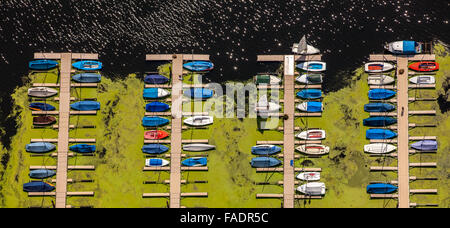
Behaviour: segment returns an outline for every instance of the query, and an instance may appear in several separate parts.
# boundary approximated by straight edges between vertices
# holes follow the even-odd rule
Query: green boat
[[[273,75],[258,75],[254,77],[255,84],[262,84],[275,85],[279,85],[281,83],[281,79]]]
[[[321,84],[323,81],[323,76],[320,74],[304,74],[298,77],[297,77],[296,81],[303,84]]]

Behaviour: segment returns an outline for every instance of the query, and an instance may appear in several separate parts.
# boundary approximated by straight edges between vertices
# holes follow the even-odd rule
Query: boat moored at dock
[[[396,119],[389,117],[372,117],[370,118],[364,119],[363,122],[364,126],[375,127],[384,127],[392,125],[397,123],[397,119]]]
[[[388,139],[392,139],[398,136],[398,134],[390,130],[382,129],[368,129],[366,133],[366,138],[372,140],[379,140]]]
[[[297,68],[301,69],[305,71],[312,72],[321,72],[326,71],[326,63],[324,62],[315,61],[312,61],[308,62],[304,62],[297,65]]]
[[[144,138],[147,140],[160,140],[168,137],[169,135],[169,133],[165,131],[159,130],[151,130],[153,131],[149,131],[145,132],[145,134]]]
[[[367,193],[372,194],[390,194],[396,192],[398,189],[398,187],[390,184],[379,183],[377,184],[372,184],[367,186]]]
[[[418,54],[422,53],[422,44],[418,42],[413,41],[409,41],[405,40],[406,41],[398,41],[392,42],[386,45],[385,48],[385,49],[394,54]]]
[[[439,64],[436,62],[428,61],[424,61],[422,62],[417,62],[410,65],[409,68],[412,70],[420,72],[430,72],[439,70]]]
[[[147,75],[146,77],[145,75],[144,82],[147,84],[151,84],[156,85],[161,84],[165,84],[169,82],[169,78],[166,77],[161,75]]]
[[[31,143],[27,145],[26,146],[26,150],[27,152],[36,153],[46,153],[51,151],[55,149],[56,147],[55,145],[51,143],[41,142],[37,142],[35,143]]]
[[[374,89],[369,91],[369,99],[376,100],[383,100],[391,98],[395,96],[396,94],[396,92],[391,90],[381,89]]]
[[[368,77],[368,84],[371,85],[386,85],[391,84],[395,82],[395,79],[392,77],[384,75],[373,75]]]
[[[89,71],[93,71],[100,70],[102,69],[103,65],[101,62],[97,61],[85,60],[87,61],[82,61],[76,62],[72,64],[73,67],[79,70]]]
[[[203,144],[187,144],[182,146],[184,151],[196,152],[200,152],[212,150],[216,148],[217,147],[213,145]]]
[[[300,152],[308,155],[319,156],[327,154],[330,152],[330,148],[326,146],[322,145],[314,144],[308,144],[306,145],[302,145],[296,148],[296,150]]]
[[[207,166],[207,158],[205,157],[193,157],[195,158],[190,158],[183,161],[182,160],[182,165],[188,167],[198,167]]]
[[[72,81],[73,80],[80,83],[97,83],[101,81],[101,75],[96,73],[80,73],[82,74],[77,74],[72,77]]]
[[[144,127],[157,127],[165,125],[169,123],[170,122],[169,120],[165,118],[159,117],[153,116],[155,117],[144,117],[142,121]]]
[[[51,184],[45,182],[35,181],[37,182],[32,182],[24,184],[23,187],[23,191],[26,192],[51,192],[55,190],[55,186]]]
[[[270,156],[281,152],[282,148],[277,146],[271,145],[259,145],[257,146],[253,146],[251,150],[252,154],[257,155],[266,156]]]
[[[149,112],[164,112],[170,109],[170,105],[166,104],[167,103],[157,102],[153,102],[146,105],[146,111]]]
[[[34,170],[30,171],[29,176],[30,178],[35,179],[46,179],[52,177],[56,175],[56,172],[52,170],[44,169],[37,169],[39,170]]]
[[[297,177],[297,179],[304,181],[320,181],[321,177],[321,173],[319,172],[302,172],[304,173],[300,173]]]
[[[78,145],[74,145],[69,148],[72,151],[78,153],[92,153],[96,152],[96,147],[95,145],[81,144],[76,144]]]
[[[397,147],[393,145],[384,143],[376,143],[374,144],[365,145],[364,147],[364,151],[367,153],[374,154],[387,154],[397,150]]]
[[[258,75],[254,77],[254,80],[255,84],[259,85],[261,84],[274,85],[278,85],[283,81],[280,78],[274,75]]]
[[[33,125],[40,126],[45,126],[50,125],[56,123],[57,119],[55,117],[51,116],[40,116],[36,117],[33,117]]]
[[[364,107],[365,112],[371,112],[369,113],[376,112],[389,112],[394,110],[397,108],[393,105],[384,103],[368,103],[370,104],[366,104]]]
[[[297,138],[305,140],[322,140],[326,138],[326,131],[324,130],[307,130],[309,131],[304,131],[297,135],[296,136]]]
[[[394,69],[395,67],[391,63],[383,62],[370,62],[365,65],[365,71],[369,73],[380,73],[390,71]]]
[[[213,97],[214,93],[214,91],[209,89],[203,88],[192,88],[184,91],[184,95],[192,99],[201,99],[203,100],[208,99]]]
[[[53,60],[35,60],[30,62],[29,63],[29,68],[33,70],[49,70],[55,68],[59,65],[59,63]]]
[[[324,109],[323,106],[322,102],[306,102],[299,104],[297,107],[298,110],[305,112],[314,113],[323,112]]]
[[[53,111],[57,109],[53,106],[49,104],[43,103],[31,103],[29,106],[30,109],[34,111]]]
[[[146,159],[145,166],[148,167],[164,167],[169,165],[170,163],[170,162],[164,159],[161,159],[158,158],[154,159]]]
[[[314,85],[323,83],[323,75],[321,74],[304,74],[302,75],[297,77],[296,80],[298,82],[303,84]]]
[[[100,103],[95,101],[81,101],[70,105],[71,108],[75,110],[82,111],[93,111],[100,110]]]
[[[411,145],[412,148],[417,150],[424,151],[434,151],[438,149],[438,145],[437,141],[433,140],[422,140],[424,141],[417,142]]]
[[[190,62],[183,65],[184,68],[190,71],[197,72],[211,71],[214,67],[214,64],[208,61],[192,61],[194,62]]]
[[[414,84],[422,85],[426,85],[435,84],[436,82],[436,80],[434,76],[428,75],[420,75],[422,76],[417,76],[410,79],[409,81]]]
[[[155,155],[162,154],[168,151],[170,149],[167,146],[159,144],[147,144],[149,145],[144,145],[142,148],[142,152],[146,154],[153,154]]]
[[[283,163],[279,160],[274,158],[268,157],[260,157],[256,158],[253,158],[251,162],[251,166],[255,168],[269,168],[278,166],[282,164]]]
[[[144,99],[155,99],[164,98],[170,95],[170,92],[167,90],[160,88],[145,88],[143,94]]]
[[[318,99],[322,97],[322,92],[321,90],[313,89],[305,89],[307,90],[303,90],[297,93],[297,97],[304,99]]]
[[[193,116],[195,117],[191,117],[185,120],[184,121],[185,124],[192,126],[197,126],[195,127],[201,126],[205,126],[213,124],[214,120],[214,118],[210,116]]]
[[[58,92],[57,90],[45,87],[36,87],[28,89],[28,95],[32,97],[46,98],[51,97],[57,94]]]
[[[310,196],[322,196],[326,194],[326,186],[324,183],[318,182],[310,182],[312,183],[308,183],[297,188],[297,191],[305,195]]]

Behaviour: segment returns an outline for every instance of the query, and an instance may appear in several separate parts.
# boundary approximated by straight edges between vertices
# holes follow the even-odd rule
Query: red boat
[[[436,71],[439,70],[439,64],[435,62],[431,62],[427,61],[428,62],[419,62],[412,64],[409,68],[415,71],[424,72]]]
[[[149,131],[145,132],[145,139],[148,140],[158,140],[163,139],[169,136],[169,133],[164,131],[159,130],[155,130],[153,131]]]

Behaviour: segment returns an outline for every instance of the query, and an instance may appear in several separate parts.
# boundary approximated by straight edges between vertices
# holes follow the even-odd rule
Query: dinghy
[[[190,71],[198,72],[209,71],[213,69],[214,68],[214,64],[210,62],[206,61],[192,61],[194,62],[190,62],[183,65],[184,68]]]
[[[322,97],[322,92],[321,90],[313,89],[306,89],[308,90],[303,90],[297,93],[297,97],[304,99],[318,99]]]
[[[56,175],[56,172],[52,170],[42,169],[37,169],[39,170],[34,170],[30,171],[29,176],[30,178],[35,179],[46,179],[52,177]]]
[[[95,145],[81,144],[76,144],[78,145],[74,145],[69,148],[70,150],[71,151],[79,153],[92,153],[96,152],[96,147]]]
[[[384,103],[369,103],[371,104],[366,104],[364,107],[365,112],[389,112],[394,110],[397,108],[393,105]]]
[[[310,155],[318,156],[327,154],[330,152],[330,148],[326,146],[322,145],[313,144],[310,144],[306,145],[302,145],[296,148],[297,150],[298,151],[305,154]]]
[[[34,111],[53,111],[57,109],[53,106],[48,104],[42,103],[31,103],[29,106],[30,109]]]
[[[425,140],[423,141],[417,142],[411,145],[412,148],[417,150],[424,151],[434,151],[438,149],[438,145],[437,141],[431,140]]]
[[[367,193],[372,194],[390,194],[396,192],[398,189],[399,188],[390,184],[377,183],[379,184],[375,184],[369,185],[367,187]]]
[[[192,167],[198,167],[207,166],[207,158],[205,157],[193,157],[195,158],[190,158],[183,161],[182,160],[182,164],[183,166]]]
[[[214,118],[210,116],[193,116],[195,117],[191,117],[185,120],[184,121],[185,124],[192,126],[204,126],[213,124],[214,120]]]
[[[53,144],[44,142],[39,142],[35,143],[31,143],[27,145],[26,146],[26,151],[32,153],[46,153],[51,151],[55,149],[57,147]]]
[[[29,62],[29,68],[33,70],[49,70],[58,66],[59,65],[58,62],[57,62],[53,60],[36,60]]]
[[[142,152],[146,154],[151,154],[155,155],[162,154],[168,151],[169,149],[168,147],[160,144],[151,144],[147,145],[144,145],[142,148]]]
[[[398,136],[398,134],[390,130],[382,129],[368,129],[366,133],[366,138],[370,140],[377,140],[392,139]]]
[[[378,73],[390,71],[394,69],[394,65],[391,64],[386,62],[370,62],[365,65],[365,71],[369,73]]]
[[[166,77],[161,75],[148,75],[144,78],[144,82],[147,84],[165,84],[169,82],[169,78]]]
[[[251,162],[251,166],[255,168],[268,168],[275,167],[281,165],[282,162],[279,160],[274,158],[268,157],[260,157],[256,158],[253,158]]]
[[[436,82],[436,80],[434,76],[426,75],[420,75],[422,76],[417,76],[410,79],[410,82],[414,84],[424,85],[429,84],[435,84]]]
[[[70,105],[71,108],[75,110],[82,111],[93,111],[100,110],[100,103],[95,101],[81,101]]]
[[[160,140],[168,137],[169,135],[169,133],[165,131],[159,130],[151,130],[153,131],[149,131],[145,132],[145,134],[144,138],[147,140]]]
[[[322,140],[326,138],[326,132],[323,130],[310,130],[302,132],[300,134],[296,135],[297,138],[305,140]]]
[[[326,187],[324,183],[318,182],[310,182],[312,183],[308,183],[297,188],[297,191],[305,195],[310,196],[322,196],[326,194]]]
[[[376,144],[372,144],[366,145],[364,146],[364,150],[366,153],[375,154],[387,154],[397,150],[397,147],[393,145],[389,144],[381,143],[374,143]]]
[[[322,112],[323,112],[324,108],[323,107],[322,102],[306,102],[299,104],[297,107],[300,111],[313,113]]]
[[[391,98],[395,96],[396,94],[396,92],[391,90],[381,89],[374,89],[369,91],[369,99],[374,100],[383,100]]]
[[[385,48],[385,49],[394,54],[418,54],[422,53],[422,44],[418,42],[412,41],[408,41],[404,40],[406,41],[400,41],[392,42],[386,45]]]
[[[297,177],[297,179],[305,181],[319,181],[321,178],[321,173],[317,172],[302,172],[304,173],[300,173]]]
[[[56,123],[57,119],[55,117],[51,116],[39,116],[37,117],[33,117],[33,125],[42,126],[50,125]]]
[[[252,147],[251,152],[255,155],[270,156],[281,152],[282,149],[283,148],[272,145],[260,145]]]
[[[413,64],[409,66],[409,68],[415,71],[424,72],[428,72],[435,71],[439,70],[439,65],[437,62],[425,61],[423,62],[418,62]]]
[[[213,145],[203,144],[187,144],[182,146],[184,151],[196,152],[200,152],[212,150],[216,148],[217,147]]]
[[[296,78],[296,81],[303,84],[313,85],[314,84],[319,84],[323,83],[323,76],[320,74],[304,74]]]
[[[261,84],[274,85],[278,85],[283,81],[280,78],[273,75],[258,75],[254,77],[254,80],[255,84],[259,85]]]
[[[165,125],[169,123],[170,121],[168,119],[160,117],[144,117],[142,123],[144,127],[157,127]]]
[[[170,164],[169,161],[162,159],[146,159],[145,166],[148,167],[161,167],[168,166]]]
[[[256,106],[255,110],[260,114],[262,115],[266,115],[271,112],[277,112],[281,109],[281,105],[278,104],[274,102],[268,102],[268,100],[267,95],[262,95]]]
[[[395,82],[395,79],[392,77],[384,75],[377,75],[375,76],[369,76],[368,79],[368,84],[371,85],[386,85],[391,84]]]
[[[78,74],[73,76],[72,79],[73,80],[80,83],[97,83],[101,81],[101,76],[100,74],[92,73],[81,73],[83,74]]]
[[[306,37],[307,36],[303,36],[299,43],[294,43],[293,47],[292,48],[292,52],[296,54],[303,55],[311,55],[320,53],[320,50],[312,46],[307,44]]]
[[[76,62],[72,64],[73,67],[79,70],[91,71],[100,70],[102,69],[102,63],[98,61],[93,61],[87,60],[89,61],[82,61]]]
[[[28,89],[28,95],[32,97],[46,98],[51,97],[57,94],[58,92],[57,90],[45,87],[36,87]]]
[[[364,119],[363,122],[364,126],[375,127],[384,127],[392,125],[397,123],[397,119],[396,119],[389,117],[372,117],[370,118]]]
[[[26,192],[52,192],[54,189],[55,191],[55,186],[45,182],[31,182],[23,185],[23,191]]]
[[[146,111],[149,112],[164,112],[170,109],[170,106],[168,104],[160,102],[153,102],[146,105]]]
[[[157,99],[166,97],[170,95],[170,92],[167,90],[159,88],[145,88],[144,91],[143,95],[144,99]]]
[[[214,93],[214,91],[209,89],[201,88],[192,88],[188,90],[186,90],[184,91],[184,95],[190,98],[195,99],[208,99],[213,97]]]
[[[305,71],[312,72],[321,72],[326,70],[326,64],[325,62],[311,61],[309,62],[304,62],[297,65],[297,68],[301,69]]]

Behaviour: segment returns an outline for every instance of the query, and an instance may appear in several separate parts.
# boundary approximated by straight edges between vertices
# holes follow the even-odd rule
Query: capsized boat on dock
[[[369,99],[374,100],[383,100],[391,98],[395,96],[396,94],[396,92],[391,90],[381,89],[374,89],[369,91]]]
[[[80,83],[97,83],[101,81],[101,75],[96,73],[83,73],[72,76],[72,80],[73,80]]]
[[[323,78],[322,74],[304,74],[302,75],[297,77],[296,80],[298,82],[303,84],[314,85],[323,83]]]
[[[29,106],[30,109],[34,111],[53,111],[57,109],[53,106],[49,104],[41,103],[31,103]]]
[[[385,49],[394,54],[418,54],[422,53],[422,44],[418,42],[405,40],[406,41],[398,41],[392,42],[386,45],[385,48]]]
[[[92,153],[96,152],[96,147],[95,145],[81,144],[76,144],[78,145],[74,145],[69,148],[71,152],[72,151],[78,153]]]
[[[393,145],[384,143],[376,143],[374,144],[365,145],[364,147],[364,151],[367,153],[374,154],[387,154],[397,150],[397,147]]]
[[[412,148],[417,150],[424,151],[434,151],[438,149],[438,145],[437,141],[433,140],[422,140],[424,141],[417,142],[411,145]]]
[[[297,179],[305,181],[319,181],[321,178],[321,173],[319,172],[302,172],[304,173],[300,173],[297,177]]]
[[[214,118],[210,116],[193,116],[195,117],[191,117],[185,120],[184,121],[185,124],[192,126],[197,126],[195,127],[201,126],[205,126],[213,124],[214,120]]]
[[[324,183],[318,182],[311,182],[297,188],[297,191],[305,195],[310,196],[322,196],[326,194],[326,186]]]
[[[44,169],[37,169],[39,170],[34,170],[30,171],[29,176],[30,178],[35,179],[46,179],[52,177],[56,175],[56,172],[52,170]]]
[[[367,186],[367,193],[372,194],[390,194],[396,192],[398,189],[398,187],[390,184],[379,183],[377,184],[372,184]]]
[[[308,62],[304,62],[297,65],[297,68],[301,69],[305,71],[312,72],[321,72],[326,71],[326,63],[324,62],[314,61],[310,61]]]
[[[371,85],[386,85],[391,84],[395,82],[395,79],[393,77],[384,75],[372,75],[368,77],[368,84]]]
[[[145,134],[144,138],[147,140],[160,140],[168,137],[169,135],[169,133],[165,131],[159,130],[151,130],[153,131],[149,131],[145,132]]]
[[[214,64],[208,61],[192,61],[194,62],[190,62],[183,65],[184,68],[190,71],[197,72],[211,71],[214,67]]]
[[[260,145],[252,147],[251,152],[255,155],[270,156],[281,152],[282,148],[274,145]]]
[[[81,101],[70,105],[71,108],[75,110],[82,111],[93,111],[100,110],[100,103],[95,101]]]
[[[397,119],[396,119],[389,117],[372,117],[370,118],[364,119],[363,122],[364,126],[375,127],[384,127],[392,125],[397,123]]]
[[[33,125],[40,126],[45,126],[50,125],[56,123],[57,119],[55,117],[51,116],[36,116],[38,117],[33,117]]]
[[[55,149],[56,147],[55,145],[51,143],[41,142],[37,142],[35,143],[31,143],[27,145],[26,146],[26,151],[32,153],[46,153],[51,151]]]
[[[398,136],[398,134],[390,130],[384,129],[368,129],[366,133],[366,138],[370,140],[377,140],[392,139]]]
[[[437,62],[427,61],[423,61],[421,62],[417,62],[410,65],[409,68],[412,70],[420,72],[430,72],[439,70],[439,65]]]
[[[45,87],[36,87],[28,89],[28,96],[34,97],[45,98],[51,97],[57,94],[58,92],[57,90]]]
[[[29,62],[29,68],[33,70],[49,70],[54,68],[58,66],[59,65],[58,62],[57,62],[53,60],[35,60]]]
[[[184,151],[196,152],[200,152],[212,150],[216,148],[216,146],[207,144],[186,144],[182,146]]]
[[[192,167],[198,167],[207,166],[207,158],[205,157],[193,157],[195,158],[190,158],[183,161],[182,160],[182,164],[183,166]]]
[[[157,99],[166,97],[170,95],[170,92],[167,90],[160,88],[145,88],[143,94],[144,99]]]
[[[371,112],[369,113],[376,112],[389,112],[395,110],[396,108],[394,105],[385,103],[368,103],[370,104],[366,104],[364,107],[365,112]]]
[[[162,167],[167,166],[171,163],[170,162],[164,159],[161,159],[158,158],[154,159],[146,159],[145,166],[148,167]]]
[[[166,77],[161,75],[147,75],[146,77],[145,75],[144,82],[147,84],[154,84],[152,85],[159,84],[165,84],[169,82],[169,78]]]
[[[162,154],[168,151],[170,149],[167,146],[159,144],[147,144],[149,145],[144,145],[142,148],[142,152],[146,154],[153,154],[155,155]]]
[[[390,63],[384,62],[370,62],[365,65],[365,71],[369,73],[380,73],[390,71],[394,69],[394,65]]]
[[[306,102],[299,104],[297,107],[300,111],[314,113],[323,112],[324,109],[323,106],[322,102]]]
[[[146,127],[157,127],[165,125],[169,123],[170,122],[169,120],[165,118],[159,117],[153,116],[155,117],[144,117],[142,121],[143,126]]]
[[[322,140],[326,138],[326,134],[325,130],[307,130],[309,131],[304,131],[297,135],[296,136],[297,138],[305,140]]]
[[[419,75],[421,76],[417,76],[410,79],[409,81],[414,84],[423,85],[435,84],[436,82],[436,80],[434,76],[428,75]]]
[[[85,60],[87,61],[82,61],[76,62],[71,65],[78,70],[91,71],[101,70],[103,66],[101,62],[97,61]]]
[[[308,144],[306,145],[302,145],[296,148],[296,150],[300,152],[308,155],[319,156],[327,154],[330,152],[330,148],[326,146],[322,145],[314,144]]]
[[[282,164],[283,163],[279,160],[274,158],[268,157],[260,157],[256,158],[253,158],[251,162],[251,166],[255,168],[269,168],[278,166]]]
[[[23,191],[26,192],[53,192],[51,191],[55,190],[55,186],[51,184],[45,182],[35,181],[37,182],[32,182],[24,184],[23,187]]]

